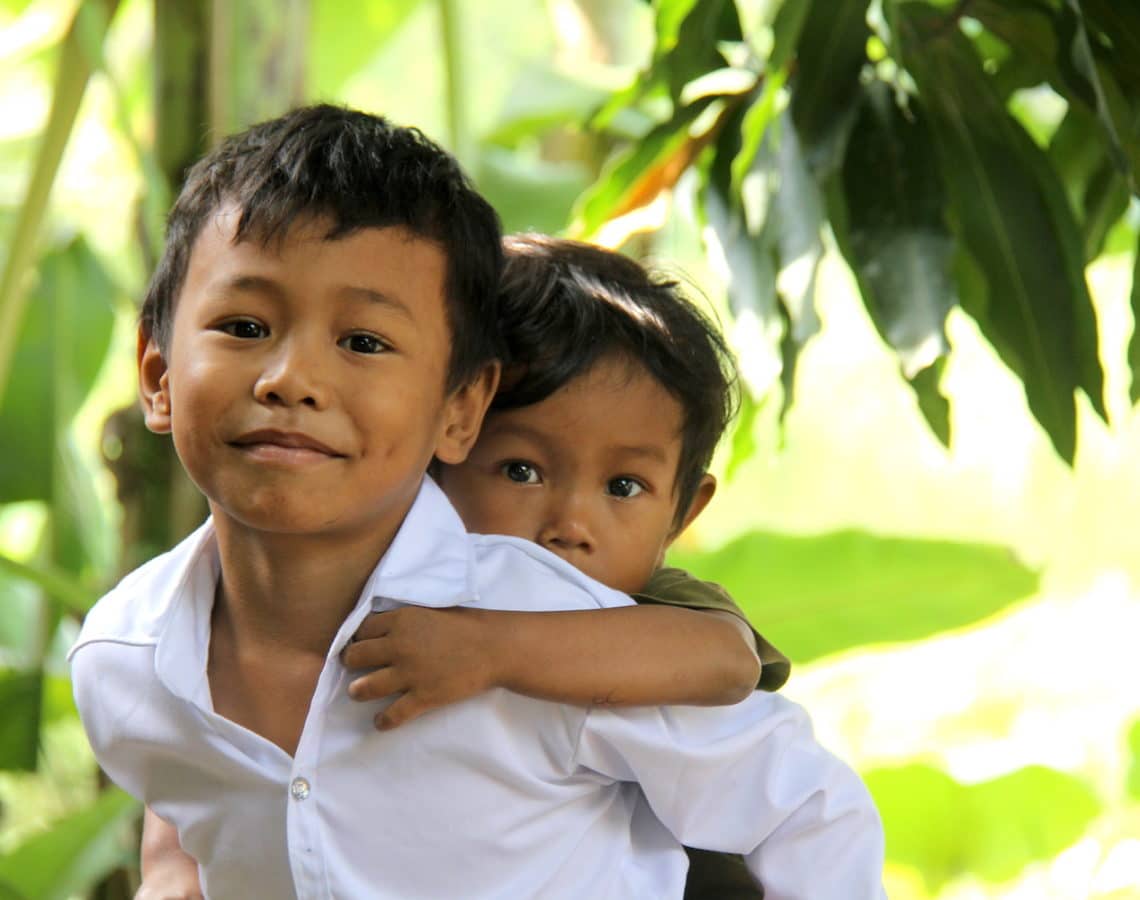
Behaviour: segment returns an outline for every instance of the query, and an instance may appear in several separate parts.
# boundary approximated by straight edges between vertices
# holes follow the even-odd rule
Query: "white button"
[[[290,789],[291,796],[298,801],[306,799],[310,793],[310,784],[305,778],[297,777],[291,782]]]

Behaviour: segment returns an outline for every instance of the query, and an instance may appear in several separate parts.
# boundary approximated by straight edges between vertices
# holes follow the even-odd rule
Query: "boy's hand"
[[[351,681],[349,693],[353,700],[370,701],[396,694],[401,694],[388,708],[375,717],[376,727],[381,730],[391,729],[436,708],[460,701],[485,691],[496,684],[495,659],[489,640],[495,629],[488,624],[493,612],[462,608],[440,609],[409,606],[368,616],[342,655],[342,660],[349,669],[375,669]]]

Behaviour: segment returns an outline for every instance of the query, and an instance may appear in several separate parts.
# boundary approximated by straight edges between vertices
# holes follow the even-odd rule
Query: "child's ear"
[[[171,410],[167,366],[156,339],[140,325],[138,332],[136,349],[140,399],[143,407],[145,425],[154,433],[169,433],[171,429]]]
[[[441,462],[454,465],[464,461],[477,438],[485,414],[495,394],[499,381],[501,370],[499,362],[495,361],[486,365],[470,382],[456,390],[446,401],[443,429],[435,451],[435,457]]]
[[[700,514],[707,506],[715,494],[717,485],[715,477],[706,472],[702,477],[693,498],[680,523],[670,537],[670,542],[680,535]]]

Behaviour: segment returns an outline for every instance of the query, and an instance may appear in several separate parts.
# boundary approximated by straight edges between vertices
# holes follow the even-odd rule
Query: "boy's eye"
[[[365,333],[355,333],[339,341],[340,346],[355,353],[366,354],[378,354],[384,352],[390,348],[379,338],[373,335]]]
[[[242,319],[223,323],[219,328],[222,332],[241,339],[256,339],[264,337],[268,334],[268,328],[253,320]]]
[[[610,495],[621,498],[630,498],[636,496],[642,492],[644,488],[638,481],[630,477],[624,476],[620,476],[609,481],[607,485],[607,491]]]
[[[502,473],[509,479],[517,483],[524,484],[538,484],[540,481],[536,468],[529,463],[517,461],[513,461],[504,464],[501,469]]]

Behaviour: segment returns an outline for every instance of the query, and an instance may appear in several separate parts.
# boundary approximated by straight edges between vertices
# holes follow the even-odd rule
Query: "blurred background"
[[[716,460],[722,487],[709,510],[674,551],[673,561],[726,586],[795,665],[787,693],[811,709],[822,739],[863,773],[886,820],[889,895],[896,900],[1140,898],[1140,414],[1140,337],[1133,334],[1140,289],[1133,286],[1140,215],[1140,3],[1104,0],[276,0],[0,0],[0,842],[0,898],[131,897],[136,876],[138,806],[99,778],[70,699],[65,654],[87,607],[125,571],[172,544],[201,520],[204,507],[163,440],[147,435],[134,408],[134,315],[162,240],[162,218],[185,168],[221,135],[311,99],[342,102],[418,126],[454,151],[501,213],[507,229],[557,232],[620,248],[683,279],[714,308],[740,358],[746,389],[741,415]]]

